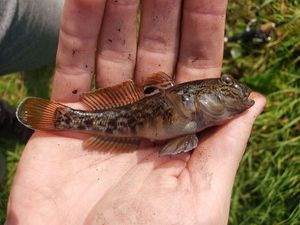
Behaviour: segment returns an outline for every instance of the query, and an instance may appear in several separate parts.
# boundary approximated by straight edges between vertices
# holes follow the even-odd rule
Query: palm
[[[245,115],[233,121],[214,132],[207,133],[201,139],[201,144],[191,157],[187,154],[179,155],[175,157],[158,157],[156,149],[140,150],[136,152],[112,155],[99,152],[87,152],[82,149],[80,139],[58,136],[48,133],[36,132],[28,144],[20,162],[12,196],[19,199],[17,204],[23,206],[32,205],[20,211],[23,218],[31,212],[38,213],[34,219],[42,222],[49,221],[49,224],[83,224],[89,221],[97,220],[114,224],[132,224],[132,220],[140,224],[145,221],[152,221],[151,224],[171,224],[177,222],[181,224],[198,224],[201,220],[205,225],[209,220],[212,224],[226,222],[230,197],[231,186],[242,150],[236,153],[238,147],[243,150],[244,146],[231,147],[235,141],[230,139],[226,140],[221,138],[225,132],[228,137],[240,136],[241,128],[246,130],[241,145],[245,143],[250,125],[239,127],[245,121],[249,121],[257,111],[250,115]],[[238,157],[232,157],[237,153]]]
[[[200,138],[200,146],[191,155],[183,154],[172,157],[158,157],[157,149],[141,149],[131,153],[112,154],[100,152],[88,152],[82,149],[80,138],[71,138],[72,133],[61,136],[54,133],[36,132],[27,145],[19,164],[10,199],[9,222],[21,221],[25,224],[189,224],[227,223],[231,189],[238,164],[245,148],[251,129],[252,123],[264,105],[263,97],[255,96],[256,104],[249,112],[221,127],[204,133]],[[139,83],[147,74],[162,70],[172,75],[176,59],[178,34],[179,1],[166,1],[165,7],[169,7],[168,24],[154,24],[166,33],[160,37],[169,42],[165,55],[160,52],[161,44],[155,32],[145,17],[145,28],[141,30],[141,37],[137,55],[137,65],[135,61],[136,52],[135,23],[123,24],[126,34],[128,46],[122,47],[123,40],[118,38],[114,39],[114,45],[110,46],[111,42],[105,43],[113,32],[108,28],[121,23],[112,13],[118,6],[119,17],[134,21],[137,4],[130,7],[113,5],[109,0],[99,41],[97,37],[98,33],[79,23],[76,9],[82,13],[84,19],[90,21],[99,28],[101,22],[95,8],[103,8],[103,1],[79,0],[74,2],[66,1],[64,16],[74,20],[72,26],[63,19],[53,90],[53,99],[63,102],[74,102],[79,99],[75,91],[82,92],[88,91],[91,79],[90,71],[94,69],[94,62],[96,57],[97,84],[100,88],[130,77],[136,65],[136,78]],[[177,81],[187,80],[190,74],[190,79],[216,75],[220,70],[222,36],[217,36],[211,43],[201,39],[188,40],[183,34],[181,51],[176,74]],[[150,10],[160,1],[144,1],[150,12],[143,8],[146,17],[153,12],[160,16],[165,12]],[[200,50],[195,52],[193,42],[200,45],[208,44],[212,54]],[[100,48],[98,56],[89,58],[84,52],[93,50],[96,45]],[[189,52],[196,57],[195,68],[191,68]],[[186,5],[197,5],[200,1],[187,1]],[[222,31],[224,23],[221,21],[218,28]],[[156,50],[159,57],[150,57]],[[183,19],[188,20],[189,16],[187,12]],[[74,52],[74,44],[80,50]],[[182,27],[186,32],[190,32],[187,27]],[[199,32],[204,30],[199,25]],[[209,30],[202,35],[209,35]],[[65,40],[66,35],[72,40]],[[213,41],[219,42],[217,47]],[[70,75],[72,70],[76,76]],[[106,28],[106,21],[110,22]],[[210,11],[214,8],[207,7]],[[225,1],[223,5],[225,11]],[[111,76],[107,76],[108,71]]]

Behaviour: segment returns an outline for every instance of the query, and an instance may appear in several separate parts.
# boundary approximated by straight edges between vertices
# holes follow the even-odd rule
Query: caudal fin
[[[64,105],[47,100],[39,98],[33,97],[28,97],[23,100],[19,105],[16,112],[16,116],[19,121],[28,128],[42,130],[55,130],[55,126],[54,126],[56,111],[59,108],[63,108],[67,107],[65,106]]]

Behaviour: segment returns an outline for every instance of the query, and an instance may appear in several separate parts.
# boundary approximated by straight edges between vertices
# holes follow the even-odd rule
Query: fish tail
[[[22,124],[31,129],[46,130],[56,130],[55,125],[56,113],[57,109],[62,109],[67,107],[61,104],[53,102],[49,100],[33,97],[28,97],[23,100],[19,105],[16,112],[16,116],[17,118]]]

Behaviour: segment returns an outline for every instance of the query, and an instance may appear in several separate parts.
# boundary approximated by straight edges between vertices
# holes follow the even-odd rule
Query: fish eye
[[[223,74],[221,77],[222,84],[223,83],[226,85],[231,86],[234,82],[234,81],[232,76],[228,74]]]

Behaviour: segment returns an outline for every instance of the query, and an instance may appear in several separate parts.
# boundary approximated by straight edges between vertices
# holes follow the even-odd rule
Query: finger
[[[203,135],[199,140],[200,145],[198,147],[193,153],[189,162],[188,167],[195,187],[199,195],[199,203],[204,205],[209,210],[218,200],[218,204],[222,207],[227,206],[221,211],[228,214],[231,192],[235,175],[249,138],[254,121],[263,109],[265,104],[265,98],[257,93],[250,96],[255,100],[256,104],[243,114],[217,129],[214,129],[210,132]]]
[[[222,63],[223,50],[224,34],[225,20],[227,1],[225,0],[208,1],[204,0],[185,0],[183,8],[183,22],[181,34],[181,44],[176,76],[178,82],[183,82],[188,80],[192,80],[210,77],[216,77],[220,75]]]
[[[173,73],[177,55],[179,27],[181,0],[144,0],[142,7],[141,27],[139,40],[137,61],[136,70],[136,79],[137,83],[141,84],[144,77],[155,72],[162,71],[170,75],[174,74]]]
[[[96,81],[98,87],[110,86],[116,84],[133,77],[136,57],[137,33],[137,20],[136,22],[138,4],[138,0],[108,0],[106,6],[104,18],[99,41],[97,60],[97,74]]]
[[[90,90],[92,76],[94,72],[94,63],[95,65],[94,55],[103,12],[105,4],[105,0],[66,0],[64,7],[59,38],[59,42],[57,54],[56,67],[54,78],[52,95],[52,99],[63,102],[73,102],[77,101],[79,97],[79,93],[86,92]]]

